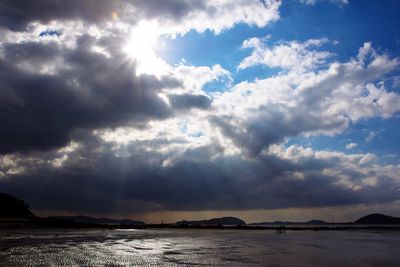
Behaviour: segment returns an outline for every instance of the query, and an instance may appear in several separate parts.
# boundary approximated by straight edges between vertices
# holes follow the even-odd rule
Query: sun
[[[158,41],[161,34],[159,24],[152,22],[141,22],[130,31],[130,34],[127,42],[123,48],[123,50],[130,60],[134,60],[136,64],[136,75],[145,74],[161,75],[166,73],[170,67],[164,60],[155,53],[155,49],[160,47],[160,45]]]

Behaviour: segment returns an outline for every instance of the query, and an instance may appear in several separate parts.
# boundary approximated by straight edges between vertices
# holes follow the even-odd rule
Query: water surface
[[[183,266],[191,265],[210,266],[269,266],[274,267],[295,266],[400,266],[400,231],[288,231],[287,234],[277,235],[273,230],[213,230],[183,229],[149,229],[146,230],[0,230],[0,266]]]

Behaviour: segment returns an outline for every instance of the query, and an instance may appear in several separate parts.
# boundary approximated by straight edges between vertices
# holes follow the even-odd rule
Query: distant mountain
[[[267,222],[253,223],[249,225],[323,225],[328,224],[328,223],[322,220],[309,220],[311,221],[299,222],[281,221]]]
[[[9,194],[4,193],[0,193],[0,218],[14,218],[33,219],[37,217],[29,210],[29,206],[23,201]]]
[[[400,218],[389,216],[382,214],[371,214],[360,218],[356,221],[353,223],[358,224],[393,224],[400,225]]]
[[[215,218],[207,220],[191,221],[184,221],[186,220],[176,222],[176,224],[181,225],[227,225],[245,225],[246,223],[242,220],[238,218],[232,217],[223,217],[221,218]]]
[[[138,221],[126,219],[120,219],[100,218],[96,218],[85,216],[52,216],[45,219],[52,222],[69,222],[78,223],[89,224],[110,225],[144,225],[145,223],[141,221]]]

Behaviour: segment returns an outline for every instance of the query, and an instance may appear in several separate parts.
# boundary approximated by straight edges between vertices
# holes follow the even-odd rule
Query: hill
[[[382,214],[371,214],[360,218],[356,221],[353,223],[358,224],[389,224],[400,225],[400,218],[389,216]]]
[[[299,222],[281,221],[267,222],[253,223],[249,225],[323,225],[328,224],[328,223],[322,220],[317,220],[313,219],[315,220],[311,220],[303,222]]]
[[[176,222],[177,225],[245,225],[246,223],[242,220],[238,218],[232,217],[223,217],[221,218],[215,218],[207,220],[191,221],[184,221],[186,220]]]
[[[11,195],[4,193],[0,193],[0,218],[15,218],[32,219],[37,217],[29,210],[29,206],[23,201]]]

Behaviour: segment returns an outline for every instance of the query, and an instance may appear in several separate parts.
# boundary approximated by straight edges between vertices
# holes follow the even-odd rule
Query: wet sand
[[[165,229],[129,230],[48,230],[22,229],[6,230],[2,229],[0,233],[0,266],[186,266],[190,265],[213,266],[269,266],[273,267],[296,266],[400,266],[400,231],[369,231],[365,230],[349,231],[289,231],[285,234],[278,235],[272,230],[249,231],[245,230],[225,230]]]

